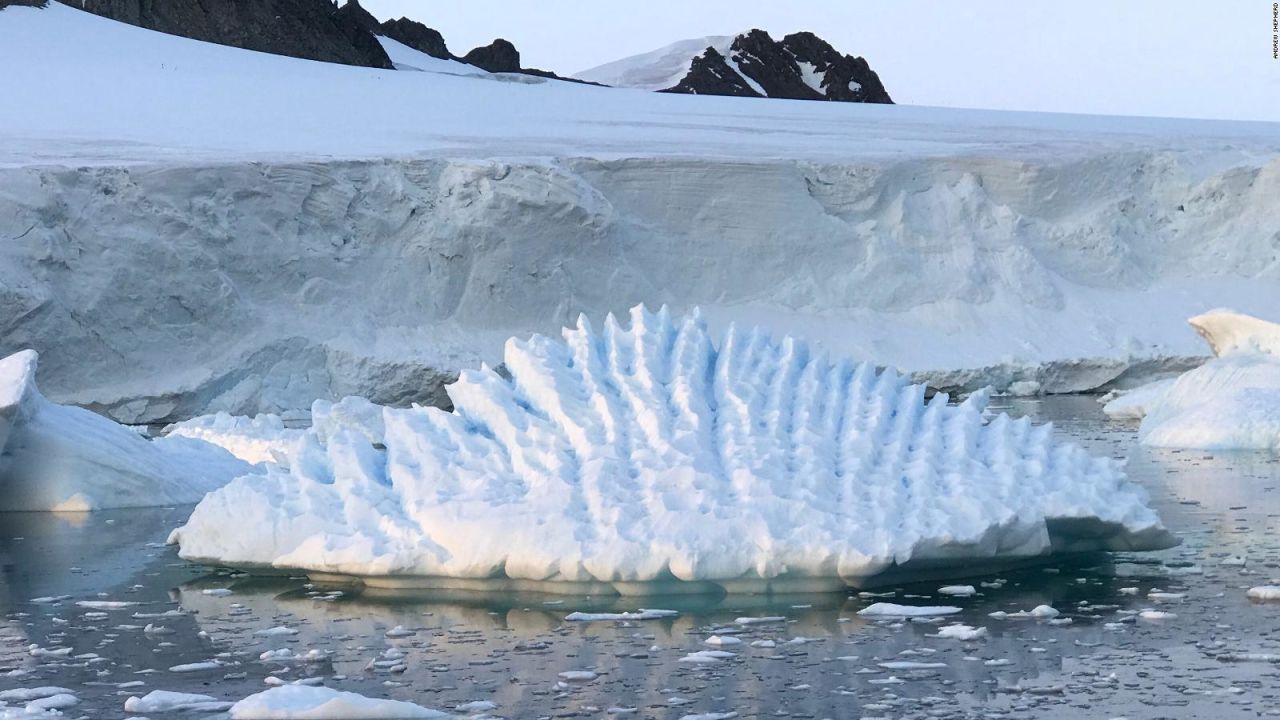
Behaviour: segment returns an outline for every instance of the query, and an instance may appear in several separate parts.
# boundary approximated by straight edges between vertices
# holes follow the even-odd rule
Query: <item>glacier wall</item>
[[[1224,147],[1217,150],[1020,153],[1014,157],[899,157],[840,163],[663,158],[486,160],[453,159],[4,168],[0,177],[0,355],[31,346],[42,353],[41,384],[53,399],[89,406],[124,422],[163,422],[219,410],[240,414],[305,410],[313,399],[363,395],[380,404],[448,403],[441,387],[463,369],[498,360],[506,337],[559,329],[583,311],[595,317],[639,303],[671,305],[677,313],[700,304],[713,328],[743,320],[817,340],[836,353],[900,368],[943,389],[962,390],[1029,379],[1046,391],[1086,390],[1125,380],[1126,371],[1162,370],[1204,350],[1182,319],[1217,305],[1260,313],[1280,303],[1280,161]]]

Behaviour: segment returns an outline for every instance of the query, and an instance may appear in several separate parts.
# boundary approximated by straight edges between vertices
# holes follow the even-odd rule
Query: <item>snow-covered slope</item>
[[[1211,347],[1217,357],[1175,379],[1155,382],[1135,389],[1109,402],[1104,409],[1109,416],[1121,418],[1142,418],[1139,434],[1140,441],[1150,446],[1220,450],[1244,449],[1257,450],[1280,450],[1280,324],[1226,310],[1219,310],[1192,317],[1189,322]]]
[[[695,38],[679,41],[653,51],[624,58],[576,73],[573,77],[614,87],[657,91],[675,86],[688,74],[692,61],[710,47],[722,54],[727,54],[736,34]]]
[[[38,354],[28,349],[0,361],[0,511],[83,511],[108,508],[148,506],[195,502],[206,493],[253,468],[216,446],[187,438],[165,438],[150,442],[131,430],[84,409],[55,405],[44,398],[34,384]]]
[[[0,11],[0,283],[0,352],[39,348],[44,389],[58,401],[82,403],[131,422],[166,422],[218,410],[241,414],[306,410],[314,399],[361,395],[384,404],[447,401],[439,388],[460,369],[498,361],[506,337],[554,330],[583,312],[621,311],[638,302],[700,305],[717,332],[731,320],[759,323],[819,340],[833,352],[909,370],[941,387],[968,388],[1032,379],[1048,391],[1089,389],[1180,356],[1204,354],[1182,318],[1224,304],[1262,315],[1280,304],[1275,234],[1280,233],[1280,127],[1273,125],[964,111],[838,103],[768,102],[638,92],[524,78],[529,84],[435,72],[383,71],[288,59],[148,32],[57,5]]]
[[[972,564],[1032,558],[1058,551],[1159,548],[1172,542],[1140,490],[1110,460],[1091,457],[1079,447],[1053,443],[1051,429],[1001,416],[983,421],[984,393],[955,407],[941,394],[925,403],[924,390],[893,373],[817,355],[802,341],[730,329],[717,344],[697,314],[677,320],[636,307],[628,329],[609,316],[598,334],[584,318],[559,341],[540,336],[508,343],[504,358],[510,381],[488,369],[467,372],[448,389],[456,409],[383,410],[385,453],[364,433],[309,434],[287,470],[275,465],[208,495],[174,536],[184,559],[362,577],[371,583],[458,587],[636,593],[695,582],[737,590],[784,592],[861,585],[888,569],[928,567],[944,572],[972,571]]]

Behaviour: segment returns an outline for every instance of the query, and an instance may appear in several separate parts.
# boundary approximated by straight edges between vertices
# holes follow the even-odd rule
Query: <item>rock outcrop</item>
[[[340,9],[328,0],[220,0],[213,2],[198,0],[62,0],[70,6],[144,28],[219,44],[299,58],[344,64],[389,69],[394,67],[374,35],[366,26],[369,15],[354,0]]]

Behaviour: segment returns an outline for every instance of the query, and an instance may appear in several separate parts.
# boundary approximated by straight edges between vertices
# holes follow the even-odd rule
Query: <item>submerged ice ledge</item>
[[[359,578],[373,586],[463,589],[522,589],[634,593],[704,589],[802,591],[870,584],[879,574],[912,567],[944,575],[986,564],[1042,558],[1053,552],[1156,549],[1174,544],[1139,488],[1128,482],[1115,463],[1051,439],[1052,429],[1002,415],[984,422],[985,392],[953,406],[940,394],[925,403],[923,386],[910,384],[895,372],[812,354],[802,341],[729,327],[717,345],[697,311],[679,321],[636,307],[628,329],[609,316],[599,333],[583,318],[558,341],[541,336],[507,342],[504,359],[509,378],[487,368],[465,372],[447,391],[456,409],[360,409],[284,440],[273,463],[208,495],[173,537],[183,558],[215,564],[304,571],[329,580]],[[242,446],[256,425],[222,420],[224,443]]]

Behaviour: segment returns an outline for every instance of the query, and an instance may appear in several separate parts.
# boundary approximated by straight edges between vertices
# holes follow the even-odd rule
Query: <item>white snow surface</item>
[[[652,51],[624,58],[575,73],[573,77],[618,88],[629,88],[653,91],[666,89],[677,85],[689,72],[693,59],[703,54],[707,48],[714,48],[727,58],[736,35],[725,35],[694,38],[679,41]]]
[[[216,446],[187,438],[145,439],[134,431],[88,410],[54,404],[43,397],[35,384],[38,354],[28,349],[0,360],[0,476],[0,511],[80,511],[196,502],[207,492],[252,468]],[[113,602],[81,601],[81,605],[98,607],[119,606]]]
[[[716,332],[733,320],[801,333],[840,355],[892,366],[943,389],[1038,382],[1043,393],[1089,390],[1170,366],[1171,358],[1204,354],[1181,320],[1205,308],[1228,305],[1257,314],[1280,306],[1280,270],[1272,240],[1280,230],[1280,125],[976,111],[915,107],[679,96],[548,81],[460,75],[387,44],[403,64],[420,63],[427,72],[382,71],[272,56],[150,32],[53,3],[45,10],[11,6],[0,18],[0,354],[32,346],[46,355],[41,384],[55,401],[85,405],[127,423],[167,423],[221,410],[240,415],[301,412],[315,399],[360,395],[385,405],[442,402],[442,387],[460,369],[498,361],[506,337],[553,331],[584,311],[595,317],[642,302],[702,309]]]
[[[335,690],[330,688],[299,685],[283,685],[252,695],[232,705],[228,714],[231,720],[406,720],[449,718],[449,714],[402,701],[370,698],[356,693]]]
[[[794,338],[731,328],[717,341],[697,313],[673,321],[665,308],[655,314],[637,306],[626,328],[609,315],[598,333],[584,317],[558,341],[542,336],[508,342],[504,358],[510,381],[488,369],[466,372],[447,389],[456,409],[383,409],[383,451],[360,431],[306,432],[288,469],[273,464],[208,495],[174,536],[183,558],[211,563],[357,576],[369,583],[511,587],[644,593],[667,584],[714,583],[728,589],[829,589],[860,583],[897,564],[939,565],[1042,556],[1055,550],[1150,549],[1172,542],[1139,488],[1128,483],[1116,464],[1052,439],[1052,428],[1002,416],[983,422],[984,392],[954,407],[942,393],[925,403],[923,387],[868,364],[829,360]]]
[[[1111,416],[1142,417],[1138,439],[1147,446],[1213,450],[1280,450],[1280,324],[1230,311],[1220,310],[1192,317],[1189,322],[1217,355],[1203,365],[1172,380],[1159,381],[1136,389],[1108,403],[1104,409]]]
[[[397,70],[406,71],[416,71],[475,77],[494,77],[491,73],[472,65],[454,60],[436,58],[385,36],[378,36],[378,40]]]

